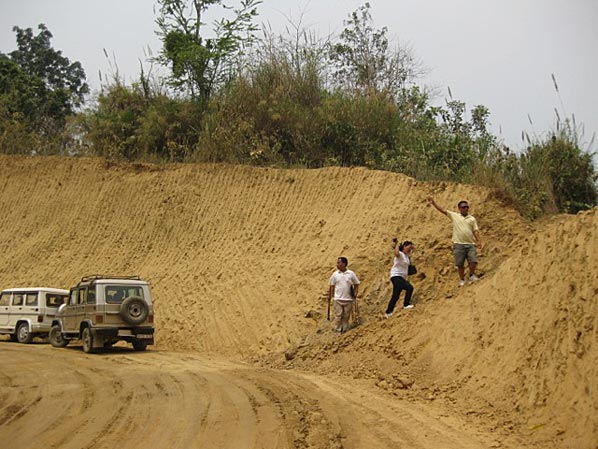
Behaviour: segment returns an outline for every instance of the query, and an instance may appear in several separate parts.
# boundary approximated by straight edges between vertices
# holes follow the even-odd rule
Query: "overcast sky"
[[[434,102],[443,103],[449,86],[454,99],[465,101],[469,110],[478,103],[490,108],[492,130],[514,149],[522,148],[521,134],[523,130],[534,136],[541,136],[554,127],[556,107],[561,117],[575,115],[577,122],[585,125],[584,141],[588,144],[594,133],[598,133],[598,0],[369,0],[375,28],[388,27],[389,36],[410,48],[430,71],[420,83],[437,87],[439,95]],[[72,61],[81,61],[93,89],[99,87],[99,70],[106,76],[111,70],[103,49],[116,61],[121,75],[128,81],[139,76],[139,60],[146,61],[149,50],[157,55],[161,46],[155,31],[154,0],[0,0],[0,52],[6,53],[16,49],[14,26],[35,28],[43,22],[53,34],[52,45]],[[303,12],[303,24],[314,30],[322,37],[342,31],[343,21],[366,0],[265,0],[260,7],[259,22],[269,22],[275,30],[282,30],[289,17],[297,21]],[[557,78],[560,96],[555,91],[550,74]],[[227,4],[238,5],[238,0],[228,0]],[[596,140],[591,149],[595,151],[598,146]]]

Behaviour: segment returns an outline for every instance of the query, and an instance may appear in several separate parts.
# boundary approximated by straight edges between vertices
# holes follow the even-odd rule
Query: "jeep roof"
[[[143,280],[138,276],[123,276],[101,275],[92,275],[88,276],[84,276],[78,284],[73,287],[73,288],[92,285],[114,284],[119,285],[148,285],[148,282]]]

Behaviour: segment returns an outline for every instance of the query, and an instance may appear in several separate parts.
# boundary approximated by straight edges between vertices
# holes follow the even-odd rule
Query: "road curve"
[[[455,418],[442,417],[419,405],[380,394],[355,381],[319,377],[311,374],[264,369],[225,360],[213,360],[196,354],[152,351],[137,353],[124,348],[114,348],[108,352],[86,355],[76,346],[58,349],[45,344],[23,345],[0,340],[0,439],[3,447],[14,449],[114,449],[232,448],[237,449],[276,448],[396,448],[475,449],[488,447],[489,435],[478,433],[474,436],[464,423]]]

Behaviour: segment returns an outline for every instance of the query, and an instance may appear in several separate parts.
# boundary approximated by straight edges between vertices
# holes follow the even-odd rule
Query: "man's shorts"
[[[465,259],[467,259],[469,264],[473,263],[477,263],[476,245],[472,244],[463,244],[453,243],[453,249],[455,266],[459,267],[464,265]]]

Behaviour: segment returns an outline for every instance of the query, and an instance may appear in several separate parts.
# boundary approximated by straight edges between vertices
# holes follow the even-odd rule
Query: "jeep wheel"
[[[83,351],[86,353],[92,353],[94,352],[93,343],[93,335],[90,328],[89,327],[85,327],[82,332],[81,341],[82,339]]]
[[[55,324],[51,329],[48,336],[48,340],[53,347],[62,348],[68,345],[69,341],[67,339],[63,338],[60,326]]]
[[[134,340],[132,343],[133,347],[135,351],[144,351],[147,347],[147,342],[139,340]]]
[[[131,296],[123,301],[120,307],[120,315],[125,322],[132,325],[137,325],[143,323],[147,318],[149,313],[149,309],[147,304],[141,297],[135,296]]]
[[[31,343],[33,336],[29,330],[29,326],[27,323],[23,322],[18,326],[16,334],[17,334],[17,338],[18,342],[23,343]]]

